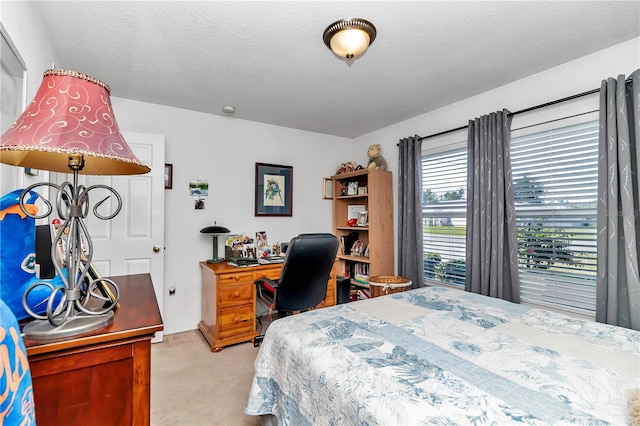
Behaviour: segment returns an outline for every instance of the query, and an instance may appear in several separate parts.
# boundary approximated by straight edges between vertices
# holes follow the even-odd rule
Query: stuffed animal
[[[369,162],[367,168],[370,169],[387,170],[387,164],[385,158],[380,154],[381,148],[381,144],[374,144],[369,147],[368,152]]]
[[[351,161],[346,163],[341,163],[336,172],[336,175],[341,174],[348,173],[359,170],[363,169],[363,167],[355,162]],[[342,194],[345,195],[347,194]]]

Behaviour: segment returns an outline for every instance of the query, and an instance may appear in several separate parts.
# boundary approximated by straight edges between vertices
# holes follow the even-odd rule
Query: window
[[[518,253],[522,301],[590,314],[595,313],[597,161],[598,122],[594,121],[514,138],[511,145],[511,154],[518,235]],[[423,185],[423,216],[424,278],[464,287],[466,216],[466,147],[443,152],[425,154],[422,159]]]
[[[423,215],[424,277],[456,285],[464,286],[465,278],[466,203],[466,191],[467,185],[466,178],[467,160],[466,148],[424,156],[422,160],[423,190]]]
[[[598,151],[598,121],[594,121],[511,139],[511,154],[518,236],[518,253],[522,300],[591,314],[595,313],[596,259],[597,161]]]

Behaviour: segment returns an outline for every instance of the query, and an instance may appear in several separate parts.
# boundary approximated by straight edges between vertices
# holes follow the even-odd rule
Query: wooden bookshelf
[[[336,271],[339,276],[346,276],[348,272],[353,284],[362,287],[362,283],[354,282],[352,269],[356,263],[367,265],[369,276],[388,275],[394,275],[394,256],[392,195],[392,175],[390,171],[370,170],[366,169],[348,173],[332,176],[333,188],[333,199],[334,233],[341,242],[336,264]],[[344,247],[343,240],[349,233],[358,233],[358,238],[368,250],[368,256],[354,255],[350,252],[350,247]],[[368,223],[364,226],[348,226],[348,220],[350,206],[361,206],[368,214]],[[358,188],[366,188],[366,192],[361,189],[359,194],[344,194],[343,187],[347,188],[351,184],[357,184]]]

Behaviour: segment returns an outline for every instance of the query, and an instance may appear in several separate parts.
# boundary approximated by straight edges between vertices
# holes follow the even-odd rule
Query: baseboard
[[[193,330],[197,330],[197,325],[192,326],[184,325],[186,326],[179,327],[165,328],[164,330],[164,334],[167,335],[180,333],[189,331]]]

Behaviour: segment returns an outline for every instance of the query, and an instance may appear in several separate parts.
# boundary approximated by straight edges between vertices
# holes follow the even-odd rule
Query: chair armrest
[[[262,288],[263,288],[267,291],[274,293],[278,288],[278,282],[268,278],[261,278],[259,279],[254,281],[254,283],[257,287]]]
[[[266,305],[270,306],[274,304],[276,292],[278,288],[278,282],[267,278],[262,278],[254,281],[255,286],[256,284],[258,298],[262,300]]]

